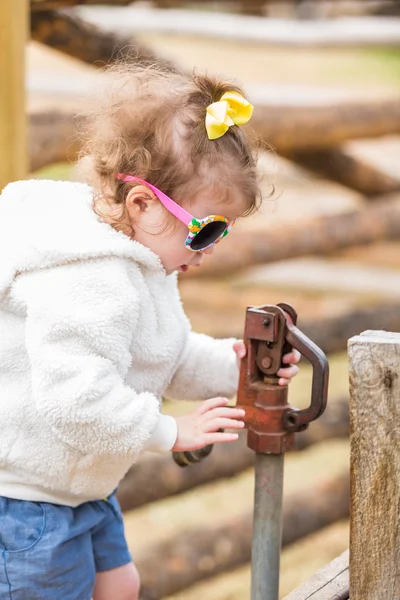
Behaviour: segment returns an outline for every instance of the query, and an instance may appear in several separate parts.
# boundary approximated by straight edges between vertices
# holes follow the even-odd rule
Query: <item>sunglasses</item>
[[[185,244],[186,248],[195,252],[203,251],[217,243],[228,234],[236,221],[229,222],[225,217],[216,215],[211,215],[201,219],[196,218],[184,209],[160,190],[148,182],[137,177],[117,172],[116,177],[123,182],[137,182],[149,187],[167,210],[188,227],[189,233],[186,239]]]

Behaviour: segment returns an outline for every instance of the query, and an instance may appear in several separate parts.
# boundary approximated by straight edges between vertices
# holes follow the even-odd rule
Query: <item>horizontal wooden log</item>
[[[198,581],[244,564],[250,560],[252,539],[252,514],[247,513],[219,527],[195,529],[185,532],[166,542],[152,546],[135,553],[135,561],[141,574],[142,585],[141,600],[157,600],[186,588]],[[334,478],[312,485],[306,489],[300,489],[284,498],[283,519],[283,547],[311,533],[348,516],[349,508],[349,475],[345,473]]]
[[[36,41],[42,43],[87,63],[99,66],[103,66],[114,61],[125,59],[129,57],[131,61],[137,61],[142,64],[158,62],[163,63],[172,68],[172,64],[156,55],[144,45],[138,43],[130,36],[125,36],[117,33],[105,31],[87,22],[73,14],[69,14],[57,11],[46,10],[33,12],[31,16],[31,38]]]
[[[236,231],[221,244],[215,254],[208,257],[200,269],[190,270],[182,277],[189,278],[225,276],[251,265],[262,264],[308,255],[326,255],[352,246],[369,244],[382,240],[400,239],[400,194],[394,194],[373,202],[361,210],[355,210],[339,214],[318,216],[310,219],[298,220],[273,227],[267,227],[263,230]]]
[[[217,337],[242,337],[244,324],[244,307],[250,303],[257,304],[270,304],[271,300],[267,284],[265,288],[251,288],[251,282],[248,278],[249,289],[225,285],[214,280],[202,281],[201,285],[196,281],[180,282],[181,295],[188,315],[195,327]],[[324,311],[319,316],[309,312],[300,311],[299,320],[300,329],[328,354],[346,350],[348,339],[362,331],[371,328],[377,330],[400,331],[400,303],[392,298],[386,302],[383,298],[374,302],[367,300],[360,304],[334,314]],[[273,302],[278,302],[286,299],[275,294]],[[394,245],[393,253],[397,251],[397,245]],[[193,296],[197,289],[198,299]],[[198,290],[201,286],[201,297]]]
[[[384,101],[340,103],[325,105],[295,105],[295,100],[292,104],[278,105],[269,104],[266,98],[265,102],[258,101],[253,114],[251,125],[262,139],[269,144],[279,153],[285,154],[294,150],[315,150],[339,145],[349,139],[376,137],[400,132],[400,103],[397,99]]]
[[[99,5],[106,4],[104,5],[126,6],[132,3],[135,0],[30,0],[30,7],[31,11],[38,11],[70,8],[79,5]]]
[[[370,304],[353,308],[347,311],[332,315],[326,312],[320,316],[312,317],[300,314],[298,323],[301,330],[320,347],[326,354],[346,351],[348,339],[362,331],[371,328],[377,330],[400,331],[400,303],[392,301]],[[209,293],[207,297],[203,294],[201,310],[203,323],[210,322],[211,326],[205,329],[207,333],[219,337],[234,337],[239,338],[243,337],[244,315],[244,307],[247,303],[243,297],[238,298],[235,288],[225,290],[223,298],[225,305],[232,309],[227,322],[215,324],[216,316],[225,310],[219,301],[217,305],[212,297],[212,288],[207,281]],[[196,308],[191,307],[184,301],[188,315],[195,321]],[[264,294],[264,299],[259,300],[258,304],[269,303],[268,298],[269,294],[266,287]],[[184,287],[181,283],[182,295],[184,299]],[[284,300],[279,298],[275,301]],[[202,283],[202,294],[204,286]]]
[[[285,156],[294,152],[302,152],[336,146],[349,139],[357,138],[373,137],[400,132],[400,103],[387,101],[377,104],[333,105],[328,108],[308,106],[304,108],[295,106],[257,105],[252,123],[257,134],[267,147],[271,146],[279,153]],[[124,45],[124,41],[110,34],[92,36],[91,26],[82,25],[82,29],[78,28],[76,20],[70,31],[66,23],[67,17],[56,17],[60,27],[58,34],[47,21],[40,22],[33,20],[34,38],[62,51],[93,64],[97,61],[103,64],[126,55],[133,56],[132,60],[155,61],[160,59],[147,49],[130,41]],[[50,135],[44,116],[30,123],[32,131],[31,136],[37,138],[39,147],[45,147],[51,144],[54,148],[54,156],[68,155],[68,147],[60,141],[58,146],[49,140],[53,133],[61,140],[56,128],[64,132],[66,119],[70,125],[68,132],[68,139],[74,136],[74,117],[53,110],[51,117],[53,128]],[[50,154],[46,153],[42,156],[30,156],[31,162],[43,164],[47,161],[54,162]],[[368,193],[372,193],[371,177],[369,175]],[[376,186],[379,190],[382,185],[382,176]],[[385,191],[392,185],[386,182]],[[174,65],[168,63],[169,68],[176,69]]]
[[[335,47],[397,47],[400,43],[400,33],[396,22],[385,19],[366,19],[362,18],[336,20],[323,18],[318,20],[306,19],[261,19],[247,18],[239,14],[222,14],[219,19],[214,11],[197,10],[193,11],[183,10],[170,14],[166,11],[151,10],[151,17],[148,11],[138,9],[134,6],[123,10],[114,22],[114,27],[137,32],[176,35],[183,35],[189,38],[215,38],[219,40],[233,40],[236,44],[245,42],[290,47]],[[99,24],[107,21],[109,10],[105,9],[101,13],[87,12],[88,16]],[[280,10],[281,16],[294,17],[295,10],[290,10],[286,3],[285,11]],[[303,6],[297,13],[307,11],[307,7]],[[251,0],[241,0],[247,5],[251,5]],[[200,3],[195,0],[190,1],[196,3],[198,8]],[[276,12],[273,8],[268,14]],[[275,8],[280,3],[275,1]]]
[[[239,4],[239,6],[234,8],[240,11],[241,14],[261,16],[265,15],[264,14],[264,9],[267,4],[269,0],[242,0],[236,4]],[[154,5],[159,8],[174,8],[185,7],[185,5],[198,4],[197,0],[153,0]]]
[[[351,155],[340,148],[321,148],[317,150],[289,152],[286,157],[300,165],[308,169],[317,173],[325,178],[333,180],[368,197],[372,197],[400,191],[400,179],[383,172],[374,166]]]
[[[103,5],[101,4],[120,6],[125,6],[133,3],[135,0],[30,0],[31,11],[45,10],[52,9],[67,8],[79,5]],[[240,3],[240,9],[243,14],[263,15],[263,7],[267,4],[268,0],[242,0]],[[174,8],[183,6],[191,3],[190,0],[153,0],[153,4],[160,8]],[[191,1],[195,4],[195,0]]]
[[[241,14],[249,15],[264,16],[264,9],[268,1],[269,0],[242,0],[236,4],[239,4],[239,6],[234,8],[240,11]],[[167,8],[181,8],[187,5],[197,3],[196,0],[152,0],[155,7],[164,9]]]
[[[349,572],[349,551],[347,550],[341,555],[315,574],[312,578],[288,595],[282,600],[348,600]]]
[[[119,486],[117,494],[122,510],[129,510],[166,497],[218,479],[230,477],[254,465],[254,452],[247,448],[247,434],[240,434],[238,442],[231,444],[217,444],[209,457],[200,463],[184,469],[177,466],[170,455],[164,456],[157,456],[139,461],[129,471]],[[329,439],[347,437],[349,433],[349,408],[347,399],[339,399],[328,403],[328,407],[323,416],[314,423],[306,431],[296,435],[296,449],[301,450],[306,448],[313,444]]]
[[[383,0],[377,5],[373,5],[370,7],[369,14],[383,16],[400,16],[400,6],[398,0]]]
[[[30,0],[31,11],[61,8],[66,8],[79,5],[103,5],[101,4],[120,6],[125,6],[133,3],[136,0]],[[239,3],[239,9],[243,14],[264,15],[268,0],[242,0]],[[396,0],[392,2],[386,1],[379,5],[368,7],[367,14],[391,15],[400,14],[400,8]],[[183,6],[187,4],[194,3],[198,4],[198,0],[153,0],[154,5],[161,8],[174,8]]]
[[[396,303],[388,303],[356,309],[342,315],[331,316],[327,316],[322,319],[312,319],[305,321],[299,320],[299,327],[311,339],[326,353],[332,353],[346,350],[348,339],[368,329],[375,330],[396,331],[400,331],[400,306],[398,302]]]
[[[47,112],[39,112],[30,115],[30,124],[28,138],[28,145],[30,161],[30,171],[32,172],[53,163],[70,161],[74,161],[77,157],[80,147],[80,141],[74,136],[74,132],[78,124],[78,118],[71,113]]]
[[[304,319],[300,318],[298,322],[299,328],[318,346],[327,354],[339,352],[346,350],[349,338],[367,329],[391,331],[400,331],[400,307],[399,303],[385,303],[372,306],[357,308],[346,313],[332,316],[326,315],[321,318]],[[231,331],[229,334],[240,338],[243,334],[243,330]]]
[[[30,0],[30,5],[31,11],[50,10],[64,8],[68,8],[80,5],[102,5],[125,6],[132,4],[135,0]],[[240,4],[241,10],[244,14],[261,14],[262,8],[267,2],[269,0],[243,0]],[[196,0],[153,0],[154,5],[161,8],[174,8],[196,2]]]

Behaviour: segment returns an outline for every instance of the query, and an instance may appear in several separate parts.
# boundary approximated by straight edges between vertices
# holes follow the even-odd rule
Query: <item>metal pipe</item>
[[[282,532],[282,505],[284,454],[277,455],[256,453],[255,464],[255,490],[252,559],[252,569],[251,600],[278,600],[279,592],[279,579]]]

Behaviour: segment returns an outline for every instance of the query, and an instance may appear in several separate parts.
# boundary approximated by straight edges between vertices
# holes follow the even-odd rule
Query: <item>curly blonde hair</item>
[[[219,201],[229,201],[233,188],[245,201],[244,217],[259,208],[261,197],[255,149],[244,129],[233,125],[223,137],[210,141],[206,133],[205,120],[207,106],[216,101],[227,91],[235,91],[244,95],[243,90],[234,83],[205,75],[178,73],[160,65],[140,66],[135,64],[125,63],[106,67],[107,82],[101,95],[95,99],[86,113],[82,131],[83,143],[78,168],[85,179],[95,190],[93,208],[99,215],[101,201],[120,208],[120,219],[125,218],[125,198],[134,183],[124,183],[116,178],[115,173],[128,173],[150,182],[182,205],[202,188],[210,194],[217,192]]]

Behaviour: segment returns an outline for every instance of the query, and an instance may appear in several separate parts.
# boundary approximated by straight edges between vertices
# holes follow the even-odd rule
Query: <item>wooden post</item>
[[[0,11],[0,158],[0,191],[9,181],[25,177],[27,172],[27,128],[25,110],[25,45],[27,40],[28,26],[28,0],[1,0]]]
[[[367,331],[349,340],[350,408],[351,431],[351,503],[350,564],[350,600],[398,600],[400,596],[400,389],[400,333],[390,333],[382,331]]]

